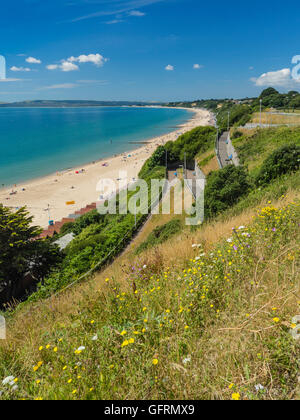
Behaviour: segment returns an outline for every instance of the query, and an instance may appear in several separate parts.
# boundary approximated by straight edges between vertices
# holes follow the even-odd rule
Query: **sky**
[[[6,76],[0,59],[0,102],[46,99],[161,101],[175,101],[211,98],[236,98],[257,96],[265,87],[272,86],[283,92],[293,89],[300,91],[300,2],[293,0],[286,2],[275,0],[253,0],[249,3],[239,1],[161,0],[11,0],[1,5],[0,24],[0,53],[6,60]]]

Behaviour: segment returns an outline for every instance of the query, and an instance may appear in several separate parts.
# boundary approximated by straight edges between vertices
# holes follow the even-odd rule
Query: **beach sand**
[[[195,109],[189,121],[172,132],[168,134],[148,140],[147,143],[135,150],[127,152],[117,156],[97,161],[98,156],[95,156],[95,162],[84,165],[41,178],[32,180],[18,185],[14,188],[0,190],[0,201],[3,205],[14,209],[25,206],[33,217],[33,224],[47,229],[49,217],[47,208],[49,204],[51,220],[58,221],[94,202],[98,201],[100,193],[96,189],[98,183],[101,179],[108,178],[116,181],[119,177],[119,171],[127,171],[127,176],[128,182],[138,178],[138,174],[145,161],[148,159],[158,146],[168,141],[175,141],[179,135],[192,129],[198,126],[212,125],[212,115],[207,110]],[[75,201],[75,204],[69,205],[65,203]],[[12,190],[18,193],[11,195]],[[102,166],[105,162],[109,166]],[[83,168],[84,172],[80,172]]]

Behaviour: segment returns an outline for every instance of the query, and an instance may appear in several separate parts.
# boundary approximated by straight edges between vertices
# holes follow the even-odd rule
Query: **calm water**
[[[114,107],[106,107],[104,108],[66,108],[62,109],[30,108],[0,108],[0,144],[1,148],[0,161],[0,189],[4,183],[5,186],[48,174],[134,149],[138,146],[128,143],[134,141],[141,141],[173,131],[176,126],[185,122],[191,117],[190,111],[175,109],[153,109]]]

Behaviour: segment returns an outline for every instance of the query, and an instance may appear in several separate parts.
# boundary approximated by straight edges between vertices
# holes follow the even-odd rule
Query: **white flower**
[[[85,350],[85,347],[84,346],[80,346],[77,350],[79,352],[81,352]]]
[[[191,358],[189,355],[187,358],[183,359],[183,364],[187,364],[187,363],[191,362]]]
[[[143,269],[146,269],[147,267],[147,265],[145,265],[144,264]]]
[[[260,384],[256,385],[255,384],[255,389],[257,392],[261,390],[264,390],[264,387]]]
[[[232,238],[228,238],[227,241],[229,243],[230,243],[234,240]]]
[[[18,385],[14,385],[12,388],[12,391],[17,391],[18,389]]]
[[[239,230],[242,230],[246,228],[245,226],[241,226],[240,225]]]
[[[10,384],[13,380],[14,382],[15,377],[13,376],[8,376],[10,377],[6,377],[2,382],[3,386],[4,385]]]
[[[93,338],[92,336],[92,341],[97,341],[98,339],[98,335],[96,334]]]

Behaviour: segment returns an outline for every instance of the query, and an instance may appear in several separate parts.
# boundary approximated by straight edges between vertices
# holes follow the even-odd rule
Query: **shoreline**
[[[44,176],[19,183],[16,187],[10,188],[6,187],[0,190],[0,203],[7,207],[14,209],[25,206],[33,217],[33,224],[46,228],[49,220],[47,206],[50,205],[50,220],[58,221],[98,200],[99,196],[96,187],[100,179],[109,178],[118,181],[120,171],[127,171],[128,182],[138,178],[138,174],[145,161],[151,156],[157,146],[167,142],[176,140],[179,135],[201,125],[210,125],[212,118],[211,114],[208,110],[182,108],[194,114],[186,123],[177,126],[175,130],[157,137],[142,140],[141,145],[135,144],[129,144],[127,151],[106,158],[96,159],[92,162],[87,163]],[[65,204],[74,200],[75,204],[69,205]],[[13,191],[18,191],[13,195],[9,195]],[[156,106],[148,106],[151,108]]]

